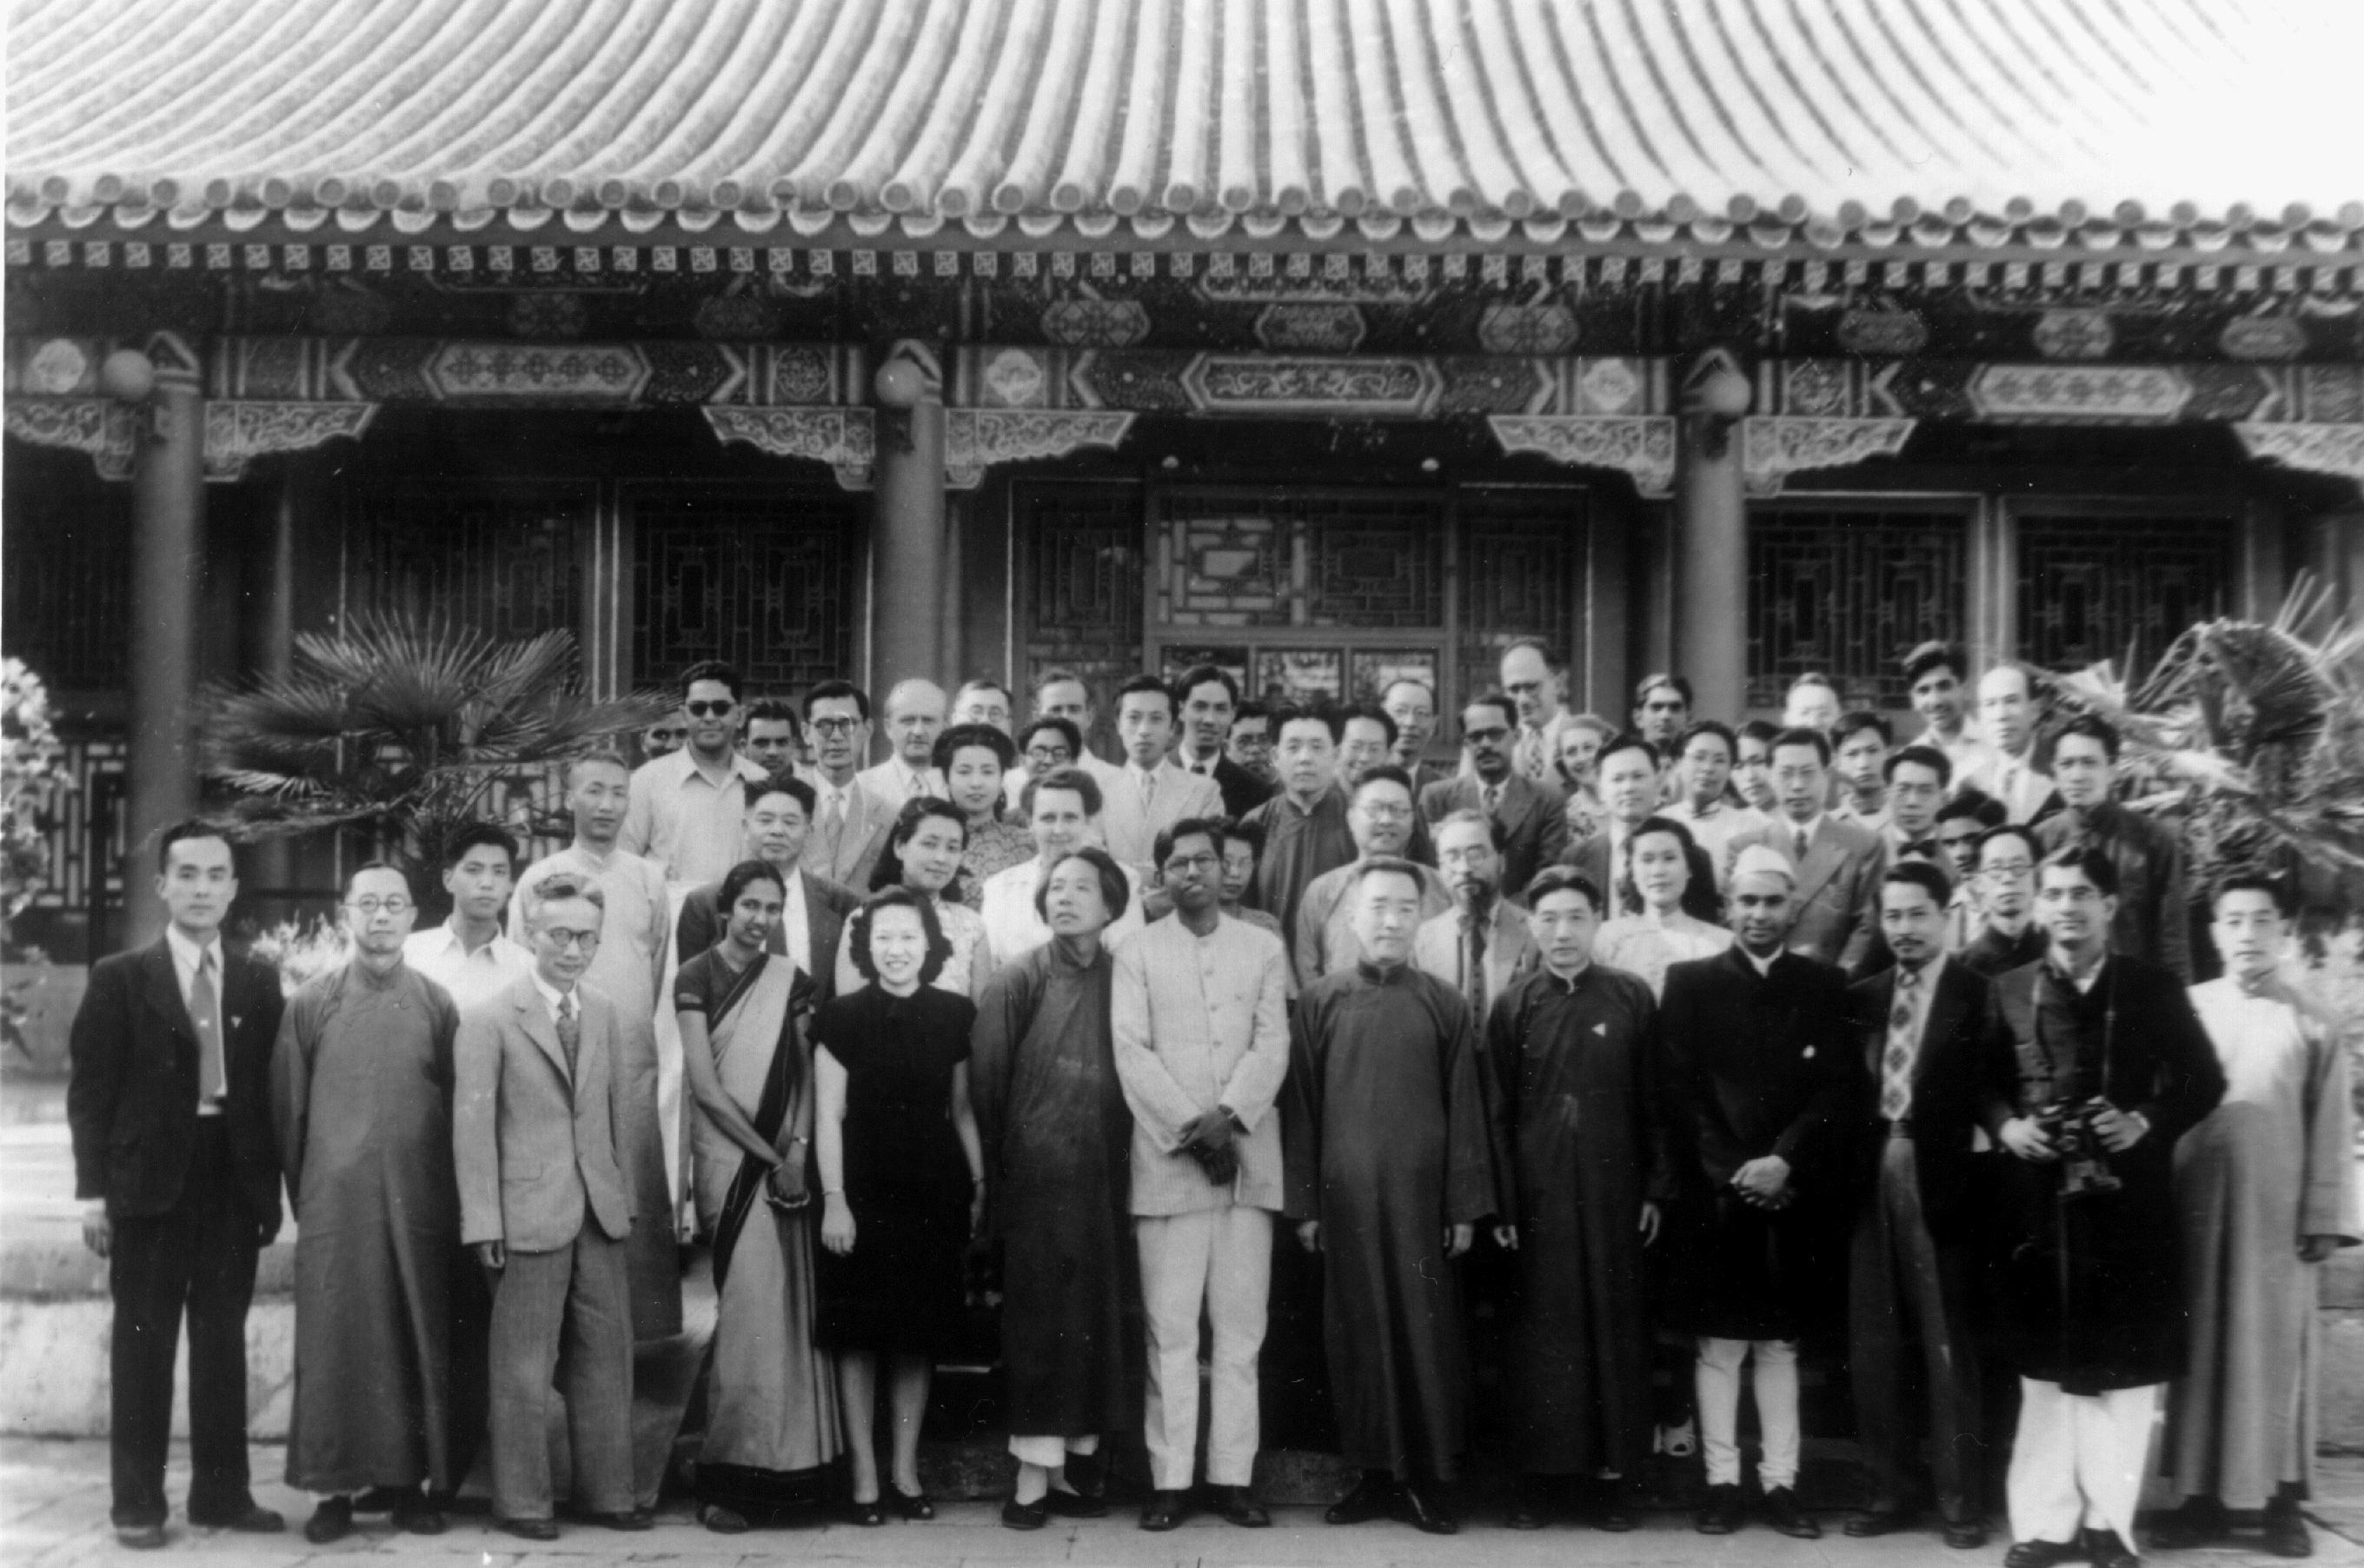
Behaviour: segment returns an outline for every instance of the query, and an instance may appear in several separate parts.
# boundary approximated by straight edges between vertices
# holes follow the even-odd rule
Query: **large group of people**
[[[482,1449],[500,1528],[548,1540],[559,1518],[648,1529],[679,1422],[634,1417],[635,1346],[681,1333],[683,1258],[707,1248],[719,1302],[695,1476],[699,1519],[727,1533],[833,1506],[862,1526],[931,1516],[918,1459],[932,1372],[960,1335],[972,1252],[998,1252],[1011,1529],[1106,1515],[1112,1450],[1146,1448],[1152,1531],[1208,1507],[1243,1528],[1269,1522],[1252,1487],[1277,1271],[1319,1271],[1309,1319],[1354,1486],[1326,1515],[1449,1532],[1473,1424],[1473,1313],[1501,1323],[1500,1407],[1484,1412],[1521,1475],[1505,1523],[1627,1529],[1656,1455],[1703,1465],[1699,1530],[1821,1531],[1799,1499],[1801,1355],[1829,1345],[1853,1394],[1869,1496],[1845,1533],[1877,1538],[1932,1517],[1948,1546],[1979,1546],[2000,1503],[2015,1567],[2132,1562],[2149,1454],[2178,1503],[2149,1529],[2158,1546],[2203,1545],[2258,1510],[2269,1549],[2299,1555],[2313,1447],[2314,1264],[2358,1238],[2347,1057],[2335,1025],[2285,980],[2291,894],[2263,874],[2189,887],[2174,831],[2117,800],[2118,735],[2091,716],[2041,718],[2031,673],[1930,644],[1905,660],[1916,735],[1802,676],[1779,724],[1698,716],[1679,675],[1646,676],[1622,722],[1570,711],[1549,649],[1522,641],[1456,715],[1458,758],[1437,756],[1438,693],[1406,678],[1350,707],[1250,701],[1221,667],[1130,678],[1111,696],[1116,760],[1096,754],[1097,695],[1069,670],[1037,678],[1027,713],[998,682],[898,681],[881,704],[843,680],[752,702],[730,668],[697,665],[642,762],[595,750],[566,768],[572,843],[527,867],[507,827],[474,823],[439,846],[448,919],[418,930],[419,888],[396,865],[360,865],[341,890],[351,962],[295,991],[220,940],[238,888],[233,844],[203,822],[162,835],[160,942],[97,963],[73,1031],[70,1114],[85,1237],[112,1271],[114,1525],[128,1546],[162,1544],[175,1339],[189,1323],[193,1523],[260,1532],[283,1527],[248,1489],[243,1316],[285,1195],[297,1221],[296,1382],[286,1479],[321,1499],[305,1532],[328,1542],[375,1510],[431,1533]],[[1753,1507],[1738,1418],[1745,1391],[1756,1410]]]

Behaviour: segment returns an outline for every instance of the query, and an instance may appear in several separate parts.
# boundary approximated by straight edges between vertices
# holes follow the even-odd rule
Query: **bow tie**
[[[1936,858],[1939,848],[1938,843],[1933,838],[1923,838],[1905,843],[1899,850],[1900,857],[1921,857],[1933,859]]]

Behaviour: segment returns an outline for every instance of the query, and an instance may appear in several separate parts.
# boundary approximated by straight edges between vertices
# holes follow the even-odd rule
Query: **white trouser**
[[[1764,1490],[1794,1487],[1801,1452],[1797,1340],[1750,1340],[1701,1337],[1694,1372],[1702,1449],[1709,1484],[1738,1484],[1742,1476],[1736,1434],[1742,1362],[1754,1352],[1753,1385],[1763,1445],[1757,1477]]]
[[[1098,1451],[1100,1440],[1098,1434],[1067,1437],[1055,1435],[1013,1435],[1009,1439],[1009,1450],[1020,1462],[1052,1470],[1064,1468],[1069,1455],[1088,1456]]]
[[[2013,1536],[2016,1540],[2072,1541],[2080,1526],[2113,1531],[2130,1550],[2135,1543],[2134,1523],[2162,1390],[2159,1384],[2112,1390],[2091,1395],[2067,1394],[2057,1383],[2021,1378],[2022,1400],[2007,1480],[2007,1503]]]
[[[1185,1490],[1193,1483],[1199,1406],[1199,1323],[1202,1302],[1211,1327],[1211,1406],[1206,1479],[1215,1485],[1249,1485],[1259,1441],[1257,1361],[1266,1330],[1274,1220],[1267,1211],[1233,1204],[1224,1208],[1135,1218],[1148,1344],[1144,1437],[1157,1490]]]

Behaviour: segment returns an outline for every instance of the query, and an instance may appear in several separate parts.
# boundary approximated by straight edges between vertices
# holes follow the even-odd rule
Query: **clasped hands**
[[[1745,1161],[1734,1174],[1730,1183],[1745,1201],[1760,1209],[1779,1210],[1789,1206],[1795,1197],[1790,1186],[1790,1166],[1780,1155],[1768,1155]]]
[[[1179,1151],[1197,1161],[1211,1185],[1229,1186],[1237,1177],[1239,1159],[1235,1140],[1236,1130],[1230,1112],[1219,1104],[1199,1115],[1185,1129]]]

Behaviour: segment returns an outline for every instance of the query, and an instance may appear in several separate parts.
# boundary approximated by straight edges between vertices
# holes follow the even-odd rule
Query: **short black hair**
[[[808,781],[784,771],[748,784],[745,790],[745,807],[751,811],[760,800],[774,794],[785,794],[798,801],[808,818],[817,811],[818,793]]]
[[[1188,694],[1200,686],[1211,683],[1221,684],[1236,710],[1240,700],[1239,684],[1227,671],[1212,664],[1202,663],[1189,666],[1172,683],[1177,704],[1188,700]]]
[[[354,882],[360,875],[374,871],[389,871],[402,879],[404,895],[416,902],[416,894],[407,870],[391,861],[382,858],[374,858],[354,867],[345,877],[340,892],[340,899],[351,898]]]
[[[503,827],[490,822],[474,821],[460,825],[446,835],[441,846],[439,864],[446,870],[455,868],[470,850],[481,846],[498,847],[505,853],[512,877],[519,869],[519,846],[515,836]]]
[[[926,944],[926,954],[919,972],[920,982],[926,986],[939,977],[953,953],[953,945],[943,931],[931,900],[906,887],[895,886],[874,893],[848,917],[846,939],[849,956],[858,973],[868,982],[877,983],[877,969],[870,950],[870,932],[876,914],[886,908],[907,908],[918,911]]]
[[[173,846],[184,840],[213,838],[221,840],[230,852],[232,876],[237,876],[237,847],[223,829],[202,819],[190,818],[168,826],[160,836],[158,860],[160,873],[169,873]]]
[[[1831,742],[1820,732],[1811,728],[1800,726],[1779,730],[1772,738],[1768,746],[1768,756],[1784,747],[1803,745],[1814,750],[1821,767],[1828,767],[1832,754]]]
[[[929,818],[940,818],[954,823],[960,830],[965,851],[968,834],[968,823],[963,813],[948,801],[930,796],[917,796],[904,802],[885,838],[871,873],[869,891],[878,891],[905,883],[900,850]],[[944,897],[958,902],[962,896],[962,870],[957,868],[942,891]]]
[[[857,685],[842,679],[833,679],[819,683],[808,690],[804,699],[804,712],[808,724],[816,703],[824,700],[851,700],[855,703],[860,719],[867,722],[873,715],[869,696]]]
[[[1399,685],[1411,685],[1421,689],[1433,707],[1437,700],[1437,694],[1432,683],[1421,678],[1406,674],[1399,674],[1389,678],[1378,689],[1377,696],[1383,704],[1388,694]]]
[[[792,738],[802,739],[803,722],[793,703],[785,698],[764,697],[749,703],[745,711],[746,721],[751,725],[756,722],[786,722],[790,727]]]
[[[1966,786],[1942,802],[1935,814],[1935,823],[1941,823],[1961,818],[1972,819],[1982,828],[1992,828],[2005,824],[2008,810],[2002,801],[1973,786]]]
[[[1409,773],[1399,766],[1390,763],[1382,763],[1372,767],[1363,774],[1355,785],[1350,803],[1358,802],[1363,792],[1374,783],[1393,783],[1402,788],[1417,802],[1417,794]]]
[[[1721,738],[1725,745],[1729,757],[1736,764],[1739,754],[1738,739],[1731,726],[1718,720],[1710,718],[1693,721],[1678,734],[1672,749],[1678,758],[1687,751],[1692,741],[1703,734]]]
[[[2096,846],[2071,842],[2043,857],[2036,865],[2037,880],[2040,888],[2043,871],[2049,869],[2075,872],[2087,878],[2102,895],[2114,897],[2119,893],[2120,879],[2115,864],[2107,853]]]
[[[1021,751],[1027,746],[1035,734],[1043,729],[1052,729],[1066,742],[1073,760],[1080,757],[1083,751],[1082,737],[1076,726],[1070,721],[1063,717],[1046,716],[1032,719],[1018,732],[1017,743]]]
[[[1017,765],[1019,751],[1016,743],[996,727],[982,723],[964,723],[948,727],[940,733],[934,743],[931,758],[932,766],[941,770],[949,768],[955,755],[963,749],[985,748],[994,754],[1005,774]]]
[[[1941,640],[1933,640],[1922,643],[1910,651],[1901,661],[1904,676],[1908,686],[1916,684],[1935,668],[1943,667],[1950,668],[1957,681],[1967,680],[1970,667],[1967,655],[1959,644]]]
[[[1929,893],[1935,904],[1942,910],[1949,903],[1953,891],[1952,879],[1946,870],[1931,860],[1916,857],[1896,861],[1889,866],[1882,877],[1882,884],[1906,884],[1919,887]]]
[[[2052,748],[2056,755],[2060,741],[2075,735],[2097,740],[2102,746],[2108,760],[2113,764],[2119,759],[2122,737],[2116,727],[2097,714],[2080,712],[2059,726],[2053,738]]]
[[[568,758],[563,768],[563,783],[570,791],[574,784],[577,772],[583,767],[590,766],[608,766],[615,767],[629,777],[633,771],[632,765],[621,753],[610,747],[600,746],[579,753]]]
[[[734,702],[740,699],[743,685],[742,678],[735,667],[718,660],[701,660],[691,665],[682,672],[679,684],[686,701],[690,688],[700,681],[725,684]]]
[[[1036,913],[1047,925],[1047,898],[1052,874],[1068,861],[1082,860],[1092,867],[1098,875],[1110,925],[1122,916],[1130,905],[1130,884],[1122,870],[1104,848],[1087,845],[1064,854],[1050,865],[1037,883],[1033,902]]]
[[[1266,843],[1266,836],[1262,824],[1252,821],[1228,817],[1218,820],[1221,827],[1221,841],[1226,843],[1236,840],[1249,846],[1255,858],[1260,860]]]
[[[1166,701],[1170,717],[1178,718],[1181,703],[1173,688],[1157,676],[1143,673],[1133,676],[1123,682],[1117,692],[1117,706],[1121,709],[1124,698],[1131,695],[1154,693],[1163,696]]]
[[[1531,879],[1524,891],[1527,906],[1532,911],[1545,896],[1563,891],[1573,891],[1584,897],[1595,916],[1607,913],[1599,886],[1586,873],[1570,867],[1555,864],[1543,868]]]
[[[1334,745],[1343,739],[1344,717],[1337,709],[1322,706],[1282,704],[1273,707],[1269,712],[1272,737],[1277,742],[1289,723],[1303,722],[1319,722],[1324,726]]]
[[[1949,757],[1936,747],[1915,743],[1894,751],[1883,762],[1882,778],[1892,782],[1896,769],[1901,765],[1911,764],[1928,767],[1935,772],[1941,789],[1950,788],[1953,778],[1953,766]]]
[[[1884,746],[1892,745],[1894,739],[1893,726],[1884,716],[1868,710],[1857,710],[1843,713],[1834,727],[1831,737],[1834,745],[1842,746],[1856,734],[1868,730],[1878,734]]]
[[[1232,830],[1228,819],[1218,817],[1186,817],[1157,832],[1153,842],[1153,864],[1162,870],[1170,857],[1175,845],[1191,836],[1206,836],[1220,857],[1223,838]]]
[[[725,921],[748,885],[759,880],[770,880],[780,889],[784,899],[786,895],[786,879],[778,868],[761,859],[752,858],[735,864],[720,881],[717,895],[717,912]]]
[[[1054,666],[1036,674],[1030,687],[1029,698],[1039,706],[1042,692],[1051,685],[1073,682],[1084,687],[1087,707],[1093,705],[1093,695],[1089,682],[1078,671],[1064,666]]]
[[[1076,793],[1082,801],[1087,819],[1099,817],[1106,800],[1097,779],[1082,767],[1071,766],[1054,769],[1039,777],[1030,777],[1020,793],[1020,812],[1031,822],[1032,807],[1040,792],[1048,790],[1065,790]]]
[[[1595,767],[1604,767],[1611,756],[1631,750],[1639,750],[1649,758],[1654,768],[1660,767],[1663,761],[1657,746],[1636,733],[1628,731],[1615,734],[1602,743],[1595,757]]]
[[[1549,643],[1538,636],[1527,635],[1513,638],[1502,645],[1498,660],[1518,651],[1532,650],[1539,655],[1549,670],[1556,673],[1564,668],[1564,664]]]
[[[1254,698],[1243,698],[1237,704],[1234,714],[1234,724],[1246,720],[1258,719],[1270,720],[1273,715],[1272,710],[1265,702]]]
[[[536,921],[541,909],[551,902],[577,899],[586,901],[605,913],[606,901],[604,891],[589,878],[566,870],[553,870],[536,880],[521,884],[518,894],[520,909],[529,926]]]
[[[1465,702],[1462,709],[1464,731],[1466,730],[1466,714],[1471,708],[1492,707],[1501,712],[1506,727],[1515,731],[1518,722],[1516,707],[1512,699],[1499,689],[1489,689]]]
[[[2263,892],[2271,899],[2278,914],[2287,920],[2296,913],[2296,901],[2288,879],[2261,870],[2247,869],[2231,872],[2217,879],[2210,890],[2208,903],[2213,915],[2217,904],[2228,894],[2244,891]]]
[[[1780,726],[1767,720],[1752,719],[1742,723],[1736,731],[1737,738],[1756,741],[1770,749],[1782,731]],[[1738,748],[1735,743],[1734,756],[1737,761]]]
[[[1692,687],[1685,677],[1672,672],[1654,672],[1642,678],[1634,689],[1633,707],[1642,707],[1652,690],[1661,688],[1671,689],[1681,698],[1686,710],[1692,706],[1694,700]]]
[[[1355,703],[1342,711],[1335,738],[1342,741],[1345,723],[1357,720],[1377,722],[1383,729],[1385,745],[1392,750],[1399,733],[1399,727],[1393,718],[1376,703]]]
[[[1982,865],[1984,849],[1993,842],[2006,836],[2018,838],[2026,848],[2032,861],[2039,861],[2045,853],[2036,835],[2030,826],[2019,823],[2002,823],[1989,827],[1978,839],[1979,862]]]

